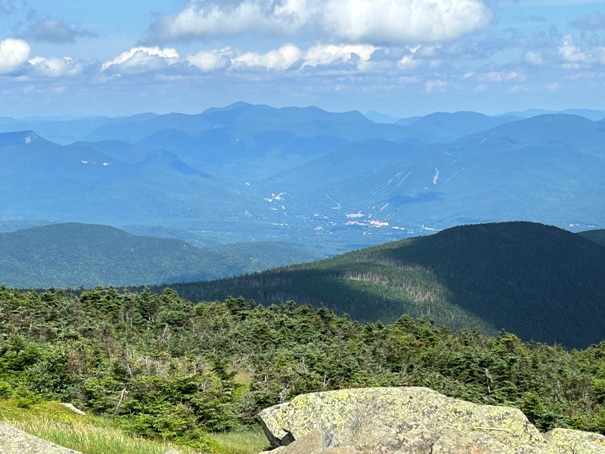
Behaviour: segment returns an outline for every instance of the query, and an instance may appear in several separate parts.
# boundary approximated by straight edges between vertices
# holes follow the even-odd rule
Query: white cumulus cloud
[[[174,48],[164,48],[140,46],[131,49],[104,63],[101,69],[103,72],[108,71],[123,74],[142,74],[161,70],[179,61],[179,54]]]
[[[245,0],[217,3],[200,0],[191,0],[188,6],[177,14],[163,17],[149,28],[150,40],[170,41],[243,35],[248,33],[293,35],[298,32],[310,32],[325,41],[359,43],[382,45],[399,45],[409,43],[438,42],[451,39],[486,26],[491,18],[491,13],[482,0]]]
[[[574,45],[570,36],[565,36],[558,50],[560,57],[567,63],[575,65],[581,64],[585,64],[589,63],[589,56]]]
[[[380,44],[396,44],[426,42],[437,42],[452,39],[485,26],[491,18],[491,14],[487,7],[479,0],[328,0],[323,20],[327,28],[338,38],[356,42],[366,42]]]
[[[416,68],[420,63],[420,61],[414,58],[413,55],[405,55],[399,60],[397,64],[400,69],[408,70]]]
[[[205,51],[201,51],[194,55],[186,57],[186,59],[190,65],[194,66],[203,72],[211,72],[228,68],[231,64],[232,59],[235,55],[235,52],[230,48],[225,48],[225,49]]]
[[[56,78],[61,77],[74,77],[80,75],[83,70],[83,65],[74,61],[71,57],[57,58],[52,58],[36,57],[29,60],[28,63],[33,66],[35,73],[43,76]]]
[[[212,72],[222,70],[234,69],[239,70],[254,69],[284,71],[293,71],[307,68],[336,66],[341,68],[344,63],[350,68],[352,64],[357,70],[365,70],[373,55],[378,48],[371,45],[354,45],[350,44],[334,45],[317,45],[304,50],[292,44],[286,44],[277,49],[270,50],[264,53],[252,52],[239,52],[231,48],[203,51],[185,58],[188,63],[203,72]]]
[[[165,41],[222,36],[233,36],[251,32],[272,33],[283,32],[290,28],[297,29],[304,23],[308,21],[311,14],[307,0],[288,0],[280,2],[274,2],[258,0],[245,0],[234,4],[227,2],[221,4],[202,1],[191,1],[187,7],[176,15],[164,17],[151,26],[150,33],[154,38]]]
[[[248,52],[234,58],[232,63],[236,68],[249,67],[260,67],[268,69],[285,70],[299,62],[303,54],[299,48],[291,44],[286,44],[278,49],[262,54],[254,52]]]
[[[4,74],[12,72],[19,68],[28,60],[30,52],[30,46],[26,41],[18,39],[7,39],[0,42],[0,74]]]
[[[355,58],[359,59],[361,64],[368,62],[377,48],[371,45],[317,45],[308,49],[305,56],[304,66],[326,66],[338,61],[343,62],[348,62]]]
[[[565,36],[563,39],[561,44],[558,49],[558,53],[565,65],[573,68],[577,68],[582,66],[599,65],[605,64],[605,47],[594,47],[590,49],[584,50],[574,45],[571,36]]]

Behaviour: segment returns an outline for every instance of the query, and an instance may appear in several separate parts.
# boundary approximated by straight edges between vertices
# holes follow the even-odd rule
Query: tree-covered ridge
[[[577,234],[583,237],[604,245],[605,245],[605,229],[597,229],[595,230],[591,230],[580,232]]]
[[[339,313],[348,313],[355,319],[364,322],[379,321],[390,324],[406,313],[416,318],[424,317],[454,329],[479,327],[493,335],[502,329],[512,332],[524,339],[563,344],[572,347],[585,347],[605,338],[605,253],[605,247],[567,231],[541,224],[525,222],[511,222],[461,226],[439,232],[433,235],[394,242],[345,254],[317,262],[287,267],[256,274],[210,282],[202,282],[174,286],[180,294],[192,300],[223,299],[230,295],[245,295],[265,304],[293,300],[318,307],[324,305]]]
[[[60,223],[29,228],[7,233],[0,233],[0,280],[5,286],[18,288],[83,287],[90,288],[99,285],[146,285],[219,278],[271,268],[281,265],[318,259],[320,255],[297,246],[280,243],[243,243],[200,248],[181,240],[135,235],[110,226],[74,223]]]
[[[149,291],[120,293],[113,288],[98,288],[76,295],[62,291],[28,292],[0,289],[0,396],[17,398],[22,406],[33,405],[40,397],[71,402],[76,406],[115,418],[117,423],[133,432],[147,436],[161,436],[199,447],[206,446],[204,432],[228,430],[253,423],[258,410],[302,393],[360,386],[426,386],[448,395],[482,403],[511,405],[522,409],[539,428],[568,427],[605,433],[605,343],[577,351],[543,344],[525,343],[505,331],[493,338],[471,329],[455,333],[424,320],[417,322],[405,315],[392,324],[373,323],[361,324],[346,316],[338,316],[328,309],[290,303],[266,307],[241,298],[218,302],[189,303],[170,289],[159,295]]]

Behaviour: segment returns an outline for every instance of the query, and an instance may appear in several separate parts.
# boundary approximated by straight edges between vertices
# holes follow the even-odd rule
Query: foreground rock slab
[[[423,453],[430,454],[462,453],[485,454],[508,453],[512,454],[605,453],[605,437],[598,434],[558,429],[543,435],[528,420],[520,410],[507,407],[480,405],[448,397],[427,388],[415,387],[396,388],[367,388],[342,390],[301,395],[289,402],[265,409],[258,415],[275,453],[286,454],[386,454]]]
[[[77,451],[65,448],[17,429],[7,424],[0,422],[0,454],[82,454]]]

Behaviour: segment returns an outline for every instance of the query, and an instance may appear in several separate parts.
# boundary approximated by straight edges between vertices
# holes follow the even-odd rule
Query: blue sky
[[[0,116],[61,115],[125,115],[143,112],[197,112],[238,101],[283,106],[315,105],[331,111],[376,111],[400,117],[421,115],[436,111],[472,110],[492,114],[535,108],[558,110],[569,108],[605,109],[605,2],[556,0],[151,0],[131,2],[112,0],[0,0]]]

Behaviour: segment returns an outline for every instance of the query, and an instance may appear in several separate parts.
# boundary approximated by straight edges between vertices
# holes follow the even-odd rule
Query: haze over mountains
[[[478,326],[493,333],[502,327],[528,338],[581,346],[605,336],[593,322],[603,318],[594,302],[604,300],[603,253],[599,232],[582,234],[594,242],[569,232],[596,230],[605,225],[605,149],[605,120],[567,113],[491,117],[473,112],[437,113],[392,124],[374,122],[357,112],[333,113],[314,108],[282,108],[238,103],[224,108],[214,108],[197,115],[145,114],[122,118],[0,120],[0,170],[1,272],[4,285],[20,287],[118,285],[141,285],[214,279],[357,250],[329,261],[239,279],[182,287],[191,299],[221,298],[238,293],[265,303],[294,299],[301,303],[324,304],[360,319],[396,320],[403,312],[426,317],[455,328]],[[411,237],[416,239],[370,249],[361,248]],[[577,318],[572,329],[562,323],[568,316]],[[456,225],[483,224],[484,228]],[[440,230],[441,234],[420,238]]]
[[[0,220],[18,227],[54,222],[77,222],[111,225],[137,233],[169,230],[174,238],[194,239],[204,245],[246,241],[279,241],[302,245],[327,255],[463,224],[516,220],[536,221],[576,231],[605,225],[604,188],[605,153],[600,146],[605,136],[605,123],[570,114],[548,114],[527,118],[511,116],[491,117],[471,112],[437,113],[403,124],[377,124],[357,112],[331,113],[315,108],[281,108],[239,103],[223,108],[214,108],[197,115],[170,114],[166,115],[145,114],[122,118],[94,118],[59,121],[2,119],[0,138]]]

